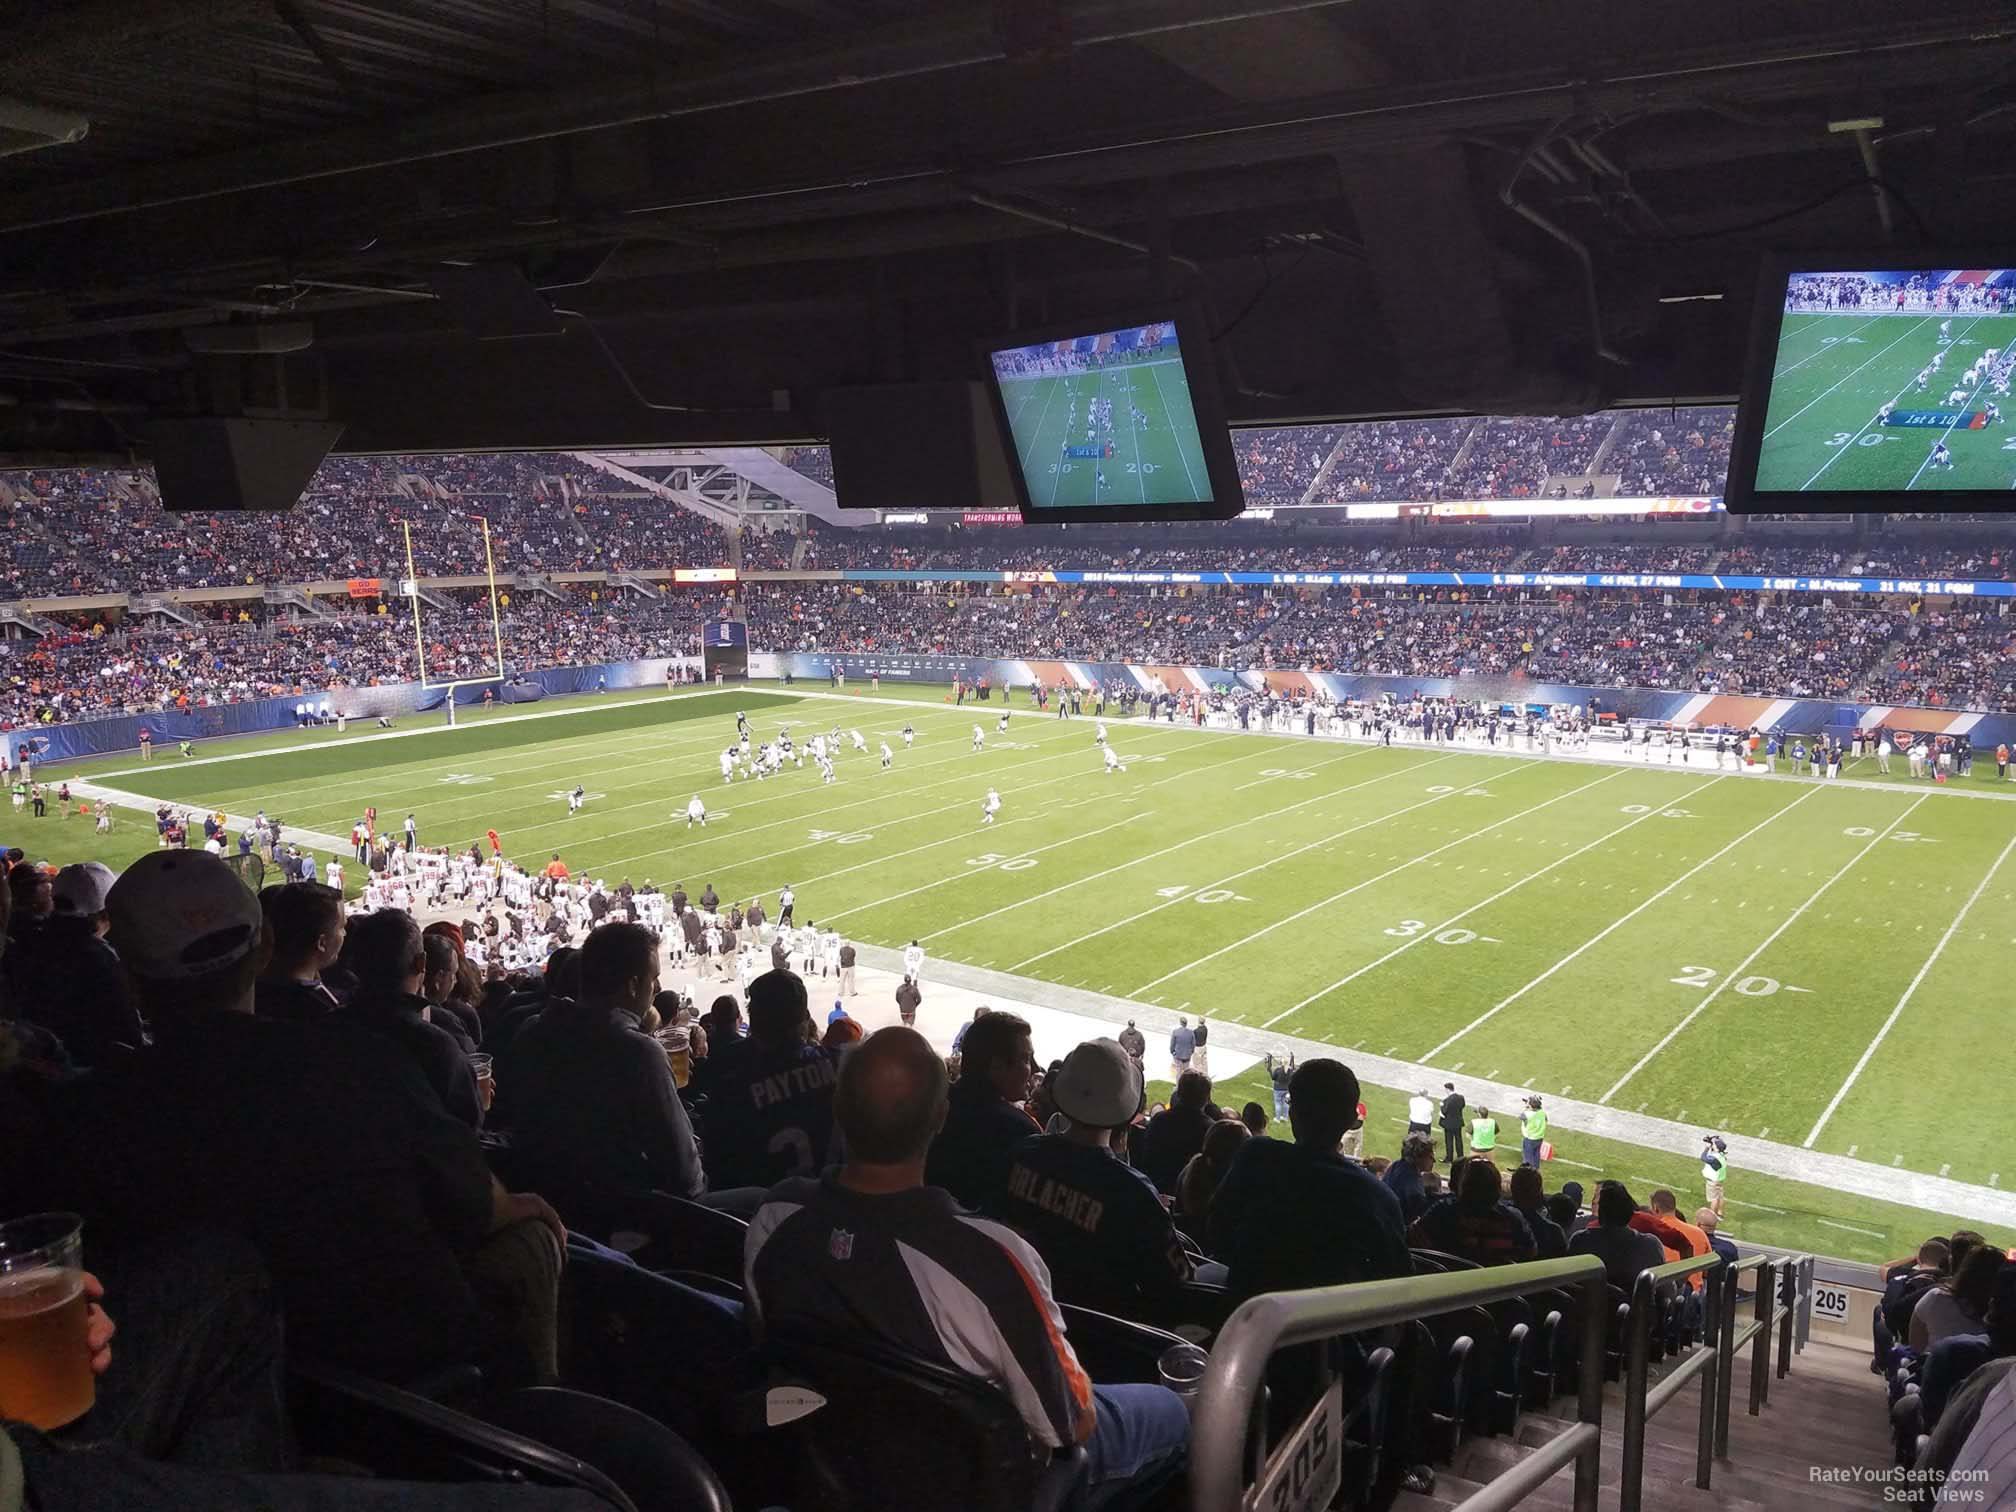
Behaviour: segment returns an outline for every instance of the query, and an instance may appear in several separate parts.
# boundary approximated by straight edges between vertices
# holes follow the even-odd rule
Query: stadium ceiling
[[[344,451],[756,442],[815,436],[818,393],[837,384],[970,375],[975,337],[1179,294],[1197,297],[1223,339],[1235,415],[1249,421],[1468,411],[1551,412],[1611,403],[1726,398],[1737,382],[1755,250],[1774,245],[2016,247],[2016,11],[1977,0],[1503,4],[1503,0],[441,0],[76,0],[0,12],[0,457],[54,459],[144,453],[147,424],[165,415],[325,416],[342,423]]]

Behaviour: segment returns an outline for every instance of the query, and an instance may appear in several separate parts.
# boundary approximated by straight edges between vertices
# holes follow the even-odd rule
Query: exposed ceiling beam
[[[579,91],[556,98],[550,91],[527,91],[424,111],[395,124],[359,127],[177,163],[162,164],[0,200],[0,232],[15,232],[258,189],[741,106],[758,105],[1004,61],[1010,57],[998,35],[993,11],[966,11],[935,21],[878,30],[840,48],[794,54],[739,55],[711,63],[682,65],[675,74],[640,86]],[[1071,47],[1082,48],[1291,12],[1332,8],[1350,0],[1082,0],[1069,10]]]

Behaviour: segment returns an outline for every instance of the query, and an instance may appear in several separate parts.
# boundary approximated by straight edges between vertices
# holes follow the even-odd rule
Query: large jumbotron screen
[[[1767,282],[1730,478],[1730,501],[1761,510],[1871,509],[1918,496],[1991,495],[2004,507],[2016,482],[2016,443],[2005,416],[2016,349],[2016,269],[1842,267],[1780,267]]]
[[[992,392],[1013,456],[1013,472],[1025,513],[1059,519],[1224,517],[1237,512],[1241,501],[1225,421],[1217,402],[1208,353],[1192,340],[1191,323],[1174,317],[1017,343],[987,351]]]

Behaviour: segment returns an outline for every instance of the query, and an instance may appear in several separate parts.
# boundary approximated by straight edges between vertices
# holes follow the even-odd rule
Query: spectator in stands
[[[1958,1334],[1976,1334],[1984,1331],[1986,1317],[2001,1271],[2008,1262],[2003,1252],[1985,1243],[1971,1248],[1959,1269],[1923,1295],[1912,1310],[1909,1322],[1909,1346],[1923,1356],[1942,1340]]]
[[[1072,1350],[1042,1257],[1003,1225],[961,1213],[946,1193],[926,1183],[926,1153],[950,1117],[945,1068],[925,1039],[901,1026],[881,1029],[850,1053],[841,1067],[833,1108],[845,1152],[844,1163],[818,1180],[795,1179],[775,1188],[750,1225],[744,1259],[752,1323],[765,1332],[794,1323],[867,1334],[941,1366],[986,1376],[1012,1399],[1034,1444],[1050,1450],[1083,1442],[1088,1460],[1081,1505],[1095,1509],[1124,1494],[1135,1500],[1177,1473],[1188,1447],[1189,1418],[1179,1397],[1159,1386],[1093,1386]],[[994,1046],[983,1057],[993,1074],[1005,1049]],[[969,1057],[982,1026],[977,1024],[965,1043]]]
[[[1185,1072],[1177,1078],[1168,1107],[1148,1120],[1146,1127],[1130,1142],[1135,1165],[1165,1194],[1175,1195],[1180,1176],[1187,1162],[1202,1151],[1206,1136],[1215,1120],[1209,1109],[1212,1087],[1210,1079],[1199,1072]]]
[[[1403,1217],[1410,1224],[1418,1220],[1427,1209],[1429,1198],[1424,1178],[1434,1172],[1436,1163],[1433,1142],[1425,1130],[1408,1133],[1403,1142],[1400,1158],[1389,1165],[1383,1180],[1399,1201]]]
[[[2016,1357],[2016,1264],[2000,1268],[1982,1333],[1950,1335],[1932,1346],[1920,1374],[1922,1423],[1925,1427],[1946,1426],[1947,1410],[1957,1390],[1987,1363]]]
[[[1208,1129],[1202,1150],[1185,1165],[1178,1181],[1177,1203],[1187,1229],[1194,1233],[1207,1232],[1211,1202],[1238,1153],[1251,1138],[1260,1136],[1248,1114],[1258,1110],[1258,1104],[1248,1103],[1240,1121],[1220,1120]],[[1262,1112],[1260,1121],[1264,1128],[1265,1118]]]
[[[1621,1182],[1605,1181],[1598,1185],[1594,1224],[1569,1238],[1568,1254],[1595,1254],[1603,1263],[1610,1283],[1630,1292],[1639,1274],[1666,1262],[1664,1250],[1656,1236],[1632,1228],[1632,1220],[1639,1210],[1627,1188]]]
[[[421,928],[409,913],[394,908],[359,916],[346,930],[345,957],[358,983],[357,991],[342,1011],[343,1019],[392,1041],[414,1060],[446,1110],[475,1129],[482,1125],[482,1101],[466,1051],[451,1033],[431,1021],[428,1002],[420,993],[428,966]]]
[[[709,1183],[718,1187],[767,1186],[792,1176],[812,1176],[825,1167],[831,1138],[836,1059],[817,1044],[804,981],[789,971],[770,971],[754,979],[748,989],[750,1034],[709,1054],[709,1099],[704,1113],[705,1165]]]
[[[1293,1140],[1253,1139],[1245,1143],[1213,1200],[1209,1223],[1210,1251],[1227,1265],[1227,1291],[1235,1302],[1263,1293],[1412,1275],[1413,1267],[1398,1199],[1368,1168],[1342,1155],[1343,1137],[1359,1122],[1357,1077],[1339,1061],[1316,1057],[1297,1066],[1289,1087],[1289,1118]],[[1409,1491],[1431,1490],[1434,1478],[1418,1445],[1425,1405],[1412,1395],[1392,1411],[1388,1447]],[[1297,1407],[1305,1409],[1320,1364],[1313,1349],[1283,1353],[1268,1374],[1282,1422],[1293,1421]],[[1362,1353],[1348,1349],[1347,1394]],[[1409,1374],[1415,1385],[1426,1385],[1426,1362]],[[1407,1367],[1408,1339],[1395,1339]]]
[[[1679,1218],[1676,1197],[1669,1189],[1654,1189],[1649,1197],[1646,1209],[1634,1215],[1631,1227],[1652,1234],[1660,1241],[1667,1261],[1701,1257],[1711,1252],[1705,1232]],[[1703,1291],[1704,1281],[1701,1272],[1687,1278],[1688,1289],[1697,1296]]]
[[[502,1387],[554,1379],[559,1260],[565,1231],[538,1196],[507,1194],[489,1173],[472,1129],[447,1114],[408,1054],[370,1034],[255,1020],[254,983],[268,953],[258,902],[226,865],[201,851],[152,852],[130,865],[109,894],[110,941],[134,981],[141,1009],[154,1027],[154,1046],[76,1082],[53,1106],[56,1134],[36,1147],[59,1150],[49,1192],[85,1214],[88,1230],[110,1245],[207,1224],[245,1235],[258,1247],[279,1289],[292,1350],[397,1380],[450,1363],[477,1360]]]
[[[926,1176],[930,1185],[944,1188],[970,1209],[990,1210],[1004,1198],[1011,1154],[1040,1127],[1023,1106],[1031,1094],[1036,1068],[1029,1023],[1013,1013],[993,1011],[977,1017],[964,1028],[959,1079],[952,1085],[946,1118],[931,1145]]]
[[[1937,1276],[1926,1277],[1921,1274],[1910,1276],[1893,1297],[1887,1287],[1882,1310],[1883,1320],[1894,1341],[1901,1344],[1909,1338],[1912,1317],[1921,1301],[1959,1272],[1973,1251],[1986,1241],[1975,1231],[1962,1230],[1954,1233],[1947,1241],[1947,1256]]]
[[[1710,1208],[1697,1209],[1694,1220],[1695,1226],[1703,1231],[1711,1248],[1723,1261],[1726,1266],[1734,1265],[1741,1255],[1733,1242],[1719,1233],[1721,1219]]]
[[[51,910],[38,926],[25,929],[4,960],[11,1014],[53,1032],[77,1064],[101,1066],[120,1049],[137,1049],[146,1043],[145,1029],[119,959],[104,937],[110,925],[105,901],[117,877],[100,862],[64,866],[49,885]]]
[[[1080,1044],[1064,1059],[1050,1086],[1064,1129],[1027,1138],[1013,1150],[1003,1196],[988,1210],[1030,1241],[1049,1266],[1053,1287],[1060,1300],[1136,1318],[1176,1298],[1183,1283],[1193,1279],[1194,1266],[1151,1180],[1112,1153],[1114,1133],[1129,1126],[1142,1108],[1141,1074],[1115,1040],[1097,1039]],[[1223,1281],[1222,1267],[1210,1267],[1205,1279]]]
[[[1503,1182],[1494,1162],[1474,1157],[1460,1163],[1455,1193],[1431,1205],[1411,1227],[1410,1240],[1416,1245],[1449,1253],[1484,1266],[1522,1262],[1535,1257],[1536,1243],[1522,1215],[1503,1201]]]
[[[1228,1289],[1240,1299],[1266,1292],[1412,1274],[1399,1199],[1365,1168],[1341,1155],[1342,1136],[1357,1123],[1358,1083],[1348,1068],[1330,1058],[1302,1061],[1291,1080],[1289,1118],[1294,1140],[1248,1140],[1236,1155],[1210,1206],[1210,1250],[1228,1264]]]
[[[1565,1231],[1549,1217],[1546,1209],[1543,1179],[1537,1168],[1523,1165],[1512,1171],[1508,1184],[1510,1203],[1525,1221],[1535,1240],[1537,1259],[1562,1258],[1566,1253],[1567,1240]]]
[[[1950,1248],[1946,1238],[1933,1236],[1921,1244],[1914,1258],[1894,1263],[1883,1270],[1884,1290],[1871,1318],[1874,1349],[1871,1370],[1879,1375],[1887,1373],[1890,1351],[1900,1334],[1908,1338],[1908,1307],[1903,1306],[1908,1296],[1910,1306],[1949,1272]],[[1904,1319],[1901,1328],[1894,1328],[1891,1323],[1894,1309]]]
[[[562,1183],[619,1191],[658,1190],[697,1199],[707,1187],[695,1136],[662,1048],[639,1027],[659,987],[658,939],[642,926],[616,922],[593,930],[579,953],[580,1000],[554,997],[538,1020],[520,1032],[497,1069],[498,1097],[508,1111],[514,1149],[557,1190]]]
[[[301,1022],[325,1021],[341,1004],[322,976],[343,954],[347,921],[340,892],[323,884],[291,883],[262,889],[259,898],[266,925],[273,939],[272,958],[256,983],[255,1010],[260,1017]]]

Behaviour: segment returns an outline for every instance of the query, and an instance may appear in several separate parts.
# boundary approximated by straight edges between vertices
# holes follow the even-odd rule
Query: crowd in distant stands
[[[154,591],[404,575],[409,528],[414,564],[423,575],[483,574],[489,561],[505,573],[726,565],[730,557],[727,533],[699,516],[562,453],[329,458],[312,478],[296,508],[283,513],[165,512],[147,474],[84,470],[0,474],[0,523],[6,527],[5,557],[0,557],[0,597],[56,596],[107,591]],[[487,559],[482,521],[491,532]]]
[[[1563,590],[1029,585],[1011,592],[938,584],[782,581],[745,584],[739,594],[755,650],[872,652],[1199,665],[1239,670],[1289,667],[1408,677],[1494,675],[1589,686],[1645,686],[1759,696],[1826,697],[1999,712],[2016,710],[2016,622],[1987,607],[1945,612],[1896,599],[1641,590],[1597,596]],[[44,637],[0,641],[0,728],[55,723],[125,712],[204,705],[324,689],[415,680],[412,622],[402,612],[260,617],[226,607],[192,628],[143,616],[110,622],[82,613]],[[700,623],[720,608],[715,596],[680,589],[651,600],[579,585],[566,599],[503,595],[504,662],[509,670],[697,654]],[[423,609],[429,677],[482,676],[497,664],[486,594],[458,590],[443,610]]]
[[[402,610],[296,617],[203,619],[195,627],[143,617],[131,627],[66,628],[40,639],[0,642],[0,729],[69,722],[130,712],[197,707],[328,689],[420,680],[412,619]],[[703,604],[678,595],[628,602],[598,593],[504,603],[499,614],[508,671],[698,654]],[[422,609],[428,681],[484,675],[496,667],[495,637],[487,594],[448,594],[449,607]]]

